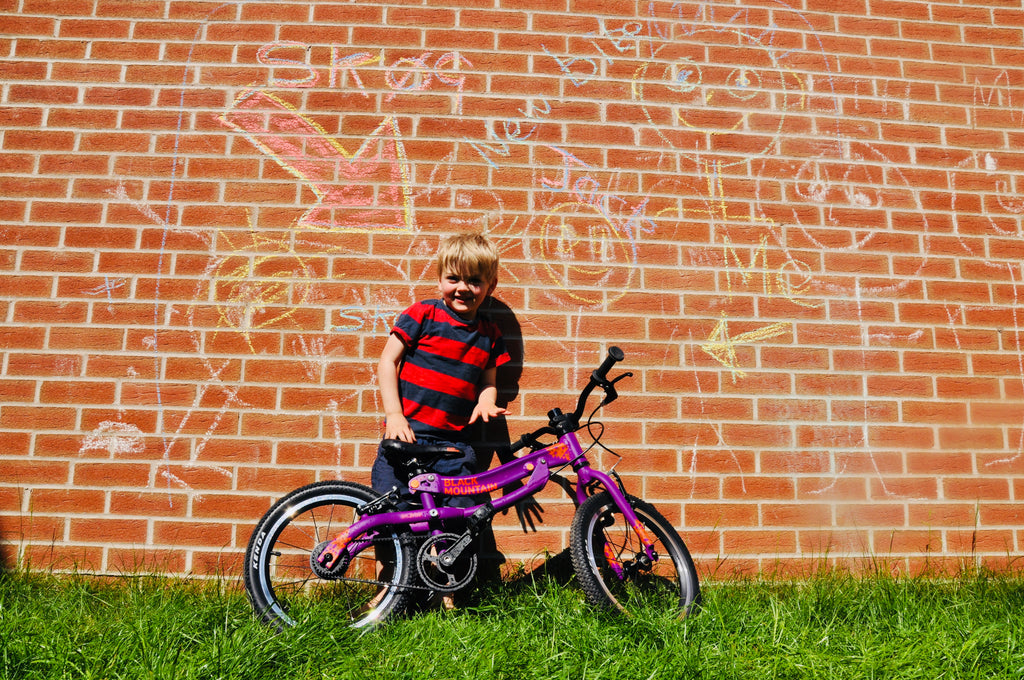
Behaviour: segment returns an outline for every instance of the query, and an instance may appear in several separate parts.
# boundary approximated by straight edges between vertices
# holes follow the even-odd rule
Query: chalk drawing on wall
[[[314,121],[303,115],[287,102],[267,92],[253,89],[239,95],[231,109],[218,118],[224,125],[241,133],[254,146],[302,182],[315,196],[315,204],[298,219],[297,226],[334,231],[398,231],[409,232],[413,230],[411,171],[396,121],[392,116],[385,117],[375,131],[354,151],[349,151]]]
[[[792,324],[788,322],[778,322],[749,331],[731,335],[729,331],[727,316],[723,312],[722,317],[707,339],[701,346],[702,350],[730,371],[733,382],[746,376],[746,372],[738,364],[736,349],[737,345],[751,344],[782,336],[790,332]]]
[[[79,450],[79,456],[91,451],[106,451],[111,458],[132,454],[141,453],[145,448],[144,434],[138,426],[129,423],[118,421],[102,421],[91,433],[84,438]]]
[[[632,99],[640,103],[650,127],[668,147],[687,153],[717,156],[716,161],[721,168],[747,163],[749,154],[768,153],[775,147],[786,123],[786,116],[805,111],[807,104],[807,86],[803,77],[783,61],[789,52],[773,45],[771,28],[756,36],[748,29],[728,26],[688,26],[670,41],[650,41],[650,57],[635,70],[631,86]],[[708,57],[711,49],[724,63]]]

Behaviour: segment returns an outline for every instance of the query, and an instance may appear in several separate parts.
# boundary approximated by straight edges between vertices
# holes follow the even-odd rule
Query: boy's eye
[[[482,287],[484,281],[479,277],[471,277],[464,279],[458,275],[446,275],[445,280],[451,284],[456,284],[463,280],[468,285],[476,287]]]

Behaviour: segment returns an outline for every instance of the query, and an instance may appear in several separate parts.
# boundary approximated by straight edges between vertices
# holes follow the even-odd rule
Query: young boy
[[[474,472],[475,454],[464,435],[465,427],[480,420],[485,422],[508,412],[497,405],[496,368],[510,360],[498,327],[477,312],[497,285],[498,255],[496,247],[480,234],[459,234],[441,242],[437,256],[440,299],[416,303],[401,314],[391,332],[378,365],[378,376],[385,415],[385,438],[430,444],[449,444],[463,451],[463,457],[442,459],[435,464],[433,471],[442,475],[465,475]],[[376,492],[385,493],[395,487],[404,490],[405,486],[383,455],[378,453],[371,472],[371,483]],[[452,497],[452,505],[467,507],[474,503],[471,497]]]

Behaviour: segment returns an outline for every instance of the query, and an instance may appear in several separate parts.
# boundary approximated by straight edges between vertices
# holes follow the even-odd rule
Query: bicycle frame
[[[329,570],[344,553],[350,559],[372,543],[377,529],[386,526],[408,526],[413,533],[441,533],[438,524],[454,520],[467,521],[483,507],[492,506],[487,516],[510,507],[544,488],[550,480],[555,468],[571,465],[577,476],[575,495],[577,506],[587,499],[590,488],[598,484],[609,493],[627,521],[640,538],[649,559],[656,560],[652,539],[636,515],[619,485],[610,475],[591,467],[574,431],[559,437],[558,441],[483,473],[464,476],[444,476],[431,473],[419,475],[410,480],[409,488],[418,495],[423,508],[412,510],[384,512],[363,517],[329,542],[321,554],[334,556],[322,565]],[[435,496],[466,496],[487,493],[525,479],[522,487],[489,502],[467,508],[437,507]]]

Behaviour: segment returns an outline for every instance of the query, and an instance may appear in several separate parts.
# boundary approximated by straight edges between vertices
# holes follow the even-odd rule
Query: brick
[[[938,527],[951,526],[970,526],[974,524],[977,516],[977,508],[971,504],[965,503],[930,503],[926,504],[910,504],[908,519],[913,525]]]
[[[231,547],[233,533],[231,524],[224,522],[198,522],[194,520],[183,522],[158,521],[154,523],[154,542],[158,544],[181,546],[191,546],[219,548]]]
[[[130,487],[143,488],[148,484],[149,476],[149,465],[133,463],[119,463],[107,462],[99,463],[79,462],[74,465],[73,472],[73,484],[83,486],[114,487]]]
[[[839,526],[866,527],[877,527],[885,529],[905,526],[907,518],[906,504],[902,503],[884,502],[877,500],[869,504],[852,503],[839,505],[836,509],[837,522]]]
[[[196,459],[204,464],[231,465],[253,463],[267,463],[271,461],[270,443],[265,440],[258,440],[248,441],[236,439],[226,440],[211,439],[205,443]]]
[[[79,87],[73,86],[43,85],[13,84],[8,87],[10,92],[7,102],[18,103],[59,104],[73,104],[79,100],[80,92]],[[49,138],[55,138],[57,135],[48,135]],[[5,139],[5,147],[8,144]]]
[[[193,518],[237,519],[249,521],[258,519],[266,510],[266,499],[255,496],[232,494],[205,494],[202,498],[193,500]]]
[[[796,533],[791,531],[779,531],[733,530],[723,532],[723,546],[726,552],[740,554],[754,554],[774,556],[793,552],[796,546]]]
[[[252,436],[256,435],[282,437],[303,437],[308,438],[317,436],[319,429],[318,419],[301,415],[285,415],[252,413],[243,415],[241,426],[241,434]]]
[[[234,435],[238,433],[240,415],[232,411],[223,413],[219,410],[214,411],[190,409],[186,410],[174,410],[168,409],[163,415],[165,427],[170,430],[182,435]],[[238,402],[231,398],[230,393],[226,395],[218,390],[217,395],[221,400],[221,408],[237,406]]]
[[[952,500],[991,501],[1005,501],[1009,499],[1010,487],[1009,480],[1002,478],[992,478],[980,477],[960,478],[950,477],[942,479],[942,492],[944,498]]]
[[[114,402],[116,387],[113,383],[93,382],[74,382],[63,381],[59,382],[43,382],[40,388],[39,396],[40,402],[47,404],[110,404]]]
[[[763,526],[771,526],[792,528],[797,527],[819,527],[832,525],[832,507],[827,504],[808,504],[804,503],[786,504],[780,504],[764,503],[761,509],[761,521]]]
[[[23,555],[23,562],[27,567],[32,569],[66,571],[76,573],[101,572],[103,565],[103,548],[96,546],[75,546],[63,545],[57,546],[57,536],[50,536],[49,540],[41,540],[38,546],[30,545],[25,548]]]
[[[101,514],[105,512],[106,506],[106,494],[99,490],[77,489],[54,489],[41,488],[32,490],[29,503],[30,512],[43,515],[56,514]]]
[[[48,151],[60,151],[71,152],[74,145],[75,134],[69,131],[53,130],[7,130],[4,136],[3,149]]]
[[[19,275],[21,276],[6,276],[0,275],[0,294],[12,297],[16,296],[33,297],[48,297],[52,288],[52,280],[48,277]]]
[[[743,498],[748,499],[781,500],[794,498],[794,481],[790,478],[758,477],[726,477],[723,481],[723,497],[733,499]]]
[[[27,456],[31,450],[32,438],[30,434],[22,432],[7,432],[5,433],[0,433],[0,445],[7,454],[12,457],[19,456]]]
[[[179,574],[186,572],[186,553],[182,550],[163,550],[147,548],[122,548],[114,546],[107,549],[107,568],[111,571],[120,574]]]
[[[68,478],[68,465],[64,462],[28,460],[10,460],[6,461],[0,474],[0,481],[9,484],[19,485],[65,483]]]
[[[872,551],[885,555],[922,553],[927,554],[941,551],[942,539],[941,532],[922,529],[920,530],[894,530],[890,532],[879,531],[875,533]]]
[[[188,500],[185,494],[170,490],[162,491],[122,491],[114,490],[109,492],[110,498],[110,513],[119,515],[153,517],[184,517],[187,511]],[[154,524],[159,525],[160,519]]]
[[[866,481],[860,477],[853,476],[856,470],[848,470],[841,459],[843,455],[837,455],[837,468],[843,472],[843,476],[813,476],[801,477],[796,480],[797,484],[796,495],[799,499],[816,501],[820,499],[850,501],[862,501],[867,498]]]
[[[1013,531],[1006,530],[964,529],[966,530],[947,531],[947,550],[953,554],[975,554],[981,552],[1005,552],[1014,545]]]
[[[818,531],[803,529],[798,532],[798,539],[801,552],[823,556],[837,554],[863,554],[870,544],[869,533],[865,531],[855,530],[839,530],[831,529]],[[818,567],[812,563],[813,568]]]
[[[743,527],[756,526],[758,522],[758,507],[754,504],[737,504],[691,503],[686,505],[684,523],[687,528],[700,527]]]
[[[973,450],[988,449],[1003,449],[1005,445],[1004,436],[1002,430],[998,428],[964,427],[939,427],[939,444],[944,449],[956,450],[964,448]]]
[[[88,41],[83,40],[77,41],[33,37],[31,38],[22,38],[17,41],[15,56],[22,58],[35,58],[44,57],[48,59],[57,59],[80,60],[84,58],[89,45]]]
[[[122,518],[83,518],[71,520],[69,539],[73,541],[92,543],[100,542],[105,543],[133,543],[140,544],[145,543],[147,534],[147,522],[143,520],[130,520]]]
[[[167,464],[159,466],[156,472],[156,481],[155,488],[162,489],[169,493],[182,489],[201,489],[205,491],[218,491],[230,489],[232,483],[230,471],[217,466],[182,464]],[[171,456],[178,455],[178,449],[170,451]]]

